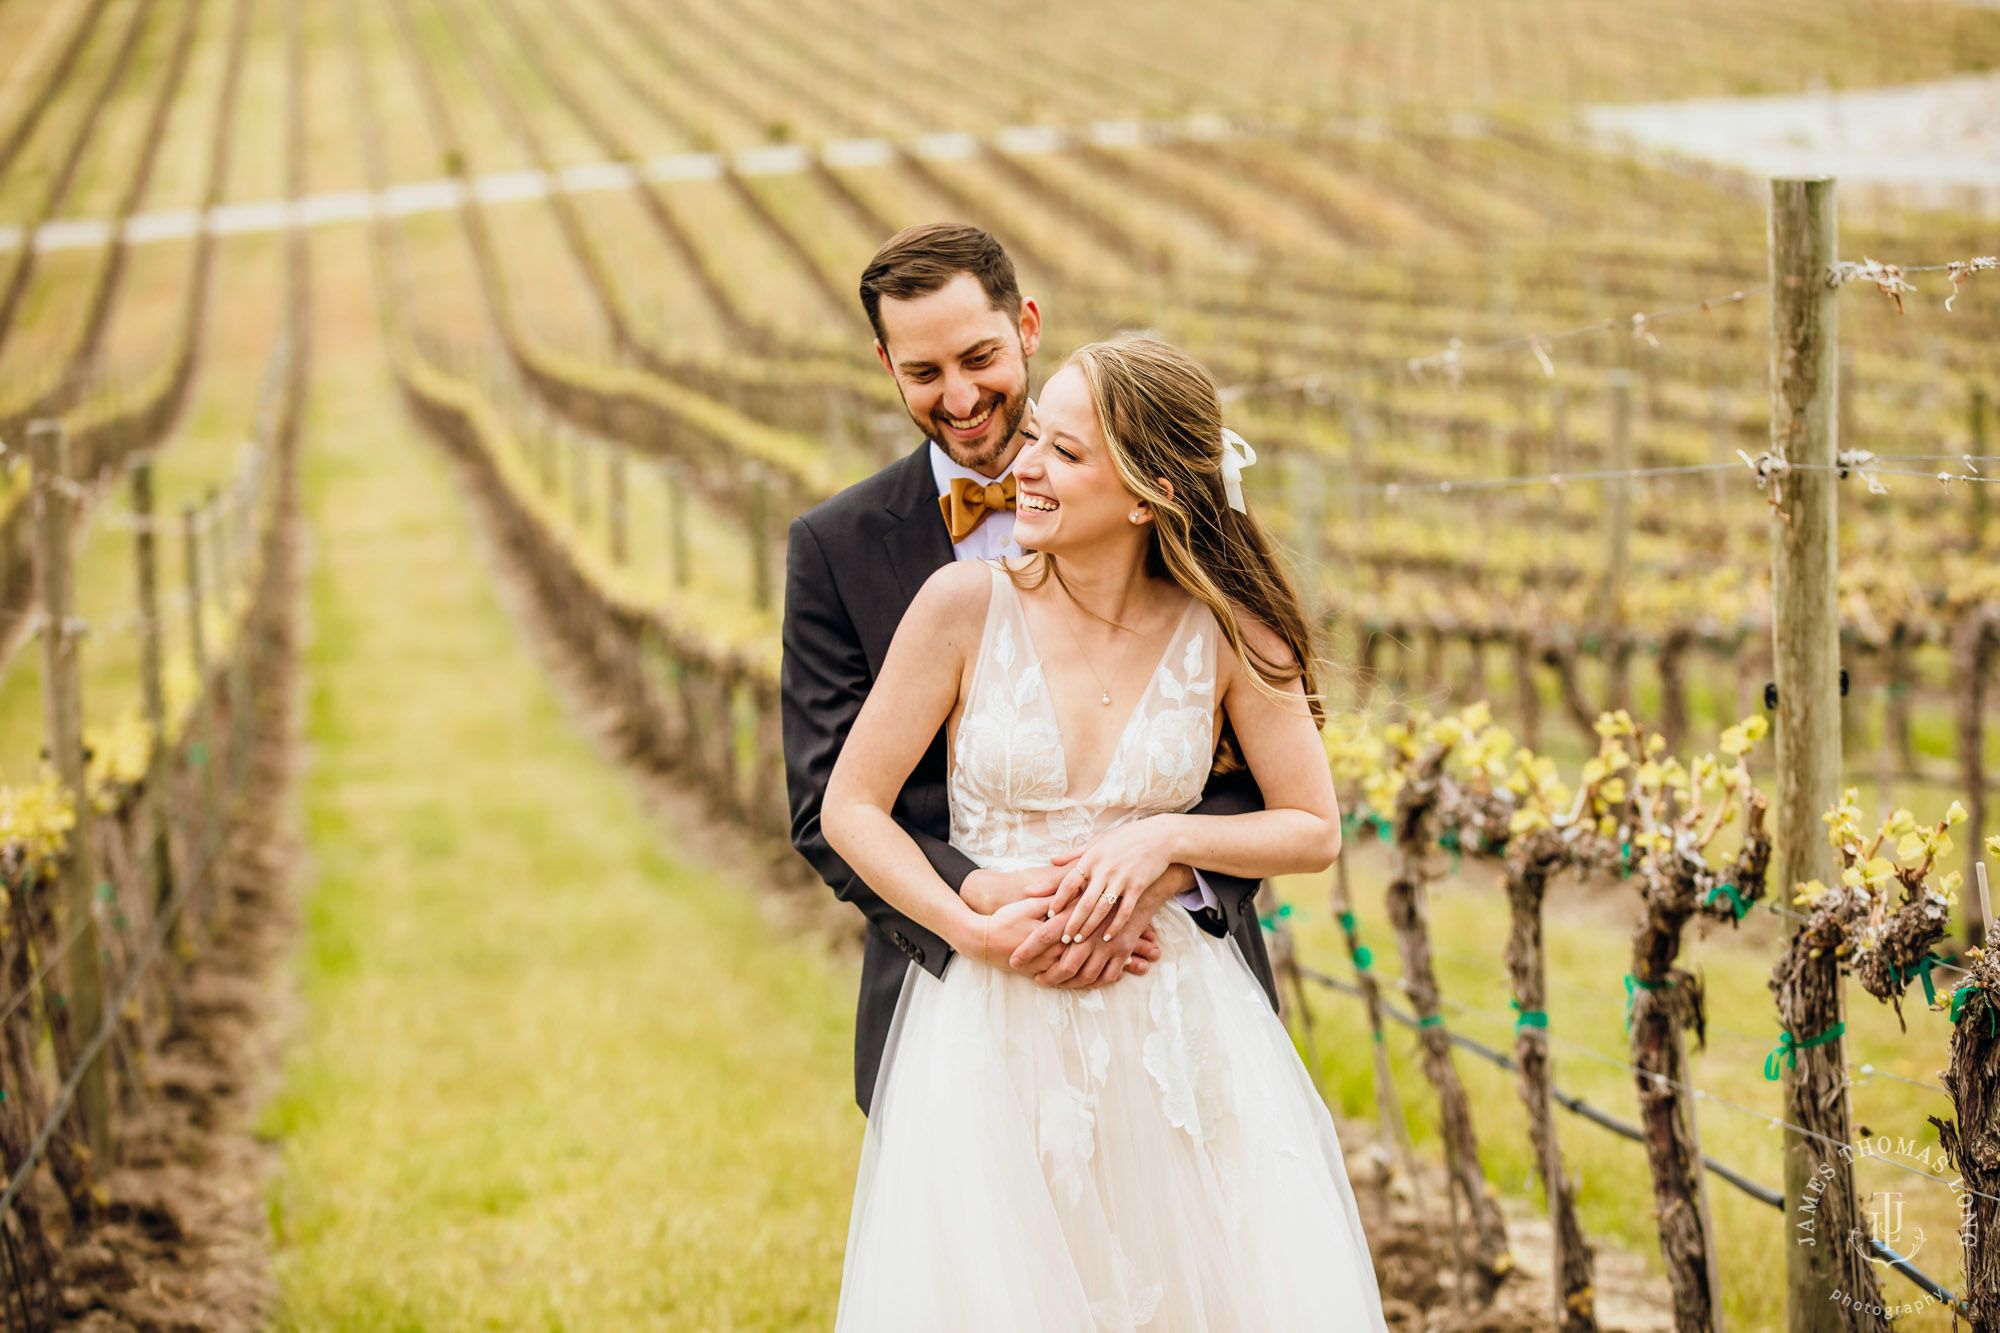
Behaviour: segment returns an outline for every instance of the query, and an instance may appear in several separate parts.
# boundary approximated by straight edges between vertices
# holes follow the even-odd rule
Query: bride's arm
[[[897,627],[881,671],[846,738],[827,783],[820,825],[828,844],[882,899],[941,938],[951,949],[981,957],[981,937],[990,919],[973,912],[938,874],[913,839],[891,814],[900,791],[956,704],[967,659],[977,650],[991,591],[991,575],[983,563],[965,562],[942,567],[925,582]]]
[[[1141,891],[1167,864],[1182,863],[1248,879],[1325,870],[1337,856],[1341,843],[1339,807],[1326,754],[1299,680],[1269,689],[1251,678],[1224,648],[1223,709],[1234,729],[1241,753],[1264,797],[1265,809],[1230,815],[1164,814],[1121,825],[1091,843],[1058,893],[1058,911],[1066,907],[1075,882],[1089,880],[1070,912],[1067,939],[1111,933],[1122,928]],[[1256,657],[1288,663],[1293,657],[1281,638],[1262,624],[1245,621],[1242,626]],[[1116,908],[1105,910],[1100,897],[1106,889],[1116,889]]]

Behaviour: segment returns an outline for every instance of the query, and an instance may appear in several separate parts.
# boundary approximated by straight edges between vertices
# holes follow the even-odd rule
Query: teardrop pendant
[[[1101,704],[1109,706],[1112,700],[1107,688],[1101,692]]]

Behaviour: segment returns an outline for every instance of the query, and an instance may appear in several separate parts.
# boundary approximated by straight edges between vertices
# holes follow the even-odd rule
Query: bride
[[[1324,750],[1304,617],[1260,527],[1242,508],[1236,451],[1209,375],[1180,350],[1136,337],[1082,347],[1044,387],[1020,462],[1016,539],[1033,554],[1013,562],[957,562],[936,571],[913,602],[831,776],[822,817],[827,840],[871,887],[962,955],[938,977],[909,967],[874,1094],[850,1223],[837,1329],[1010,1333],[1385,1330],[1377,1285],[1332,1120],[1239,949],[1200,930],[1177,902],[1146,899],[1162,956],[1148,971],[1093,990],[1049,987],[999,965],[1057,931],[1065,944],[1115,933],[1174,862],[1246,877],[1322,871],[1339,851],[1339,813]],[[898,791],[942,724],[948,733],[951,842],[983,867],[1066,866],[1054,896],[982,917],[950,890],[890,814]],[[1228,817],[1190,815],[1217,757],[1249,764],[1266,809]]]

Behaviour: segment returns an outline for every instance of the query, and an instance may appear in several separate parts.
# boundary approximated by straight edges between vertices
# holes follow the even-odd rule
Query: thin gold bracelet
[[[981,942],[982,964],[990,966],[990,949],[989,945],[990,917],[982,917],[982,933]]]

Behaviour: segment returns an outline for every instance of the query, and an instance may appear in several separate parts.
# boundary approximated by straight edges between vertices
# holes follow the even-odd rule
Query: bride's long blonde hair
[[[1146,558],[1148,575],[1170,578],[1209,607],[1241,666],[1259,686],[1272,689],[1300,678],[1316,723],[1325,719],[1309,625],[1298,597],[1279,564],[1269,536],[1254,515],[1229,507],[1222,479],[1223,421],[1217,388],[1205,367],[1180,349],[1155,339],[1132,336],[1088,344],[1072,352],[1063,364],[1077,366],[1085,379],[1096,418],[1123,484],[1155,513]],[[1263,623],[1280,636],[1290,651],[1290,661],[1271,661],[1244,638],[1238,615]],[[1052,574],[1063,583],[1057,559],[1045,552],[1032,588]]]

